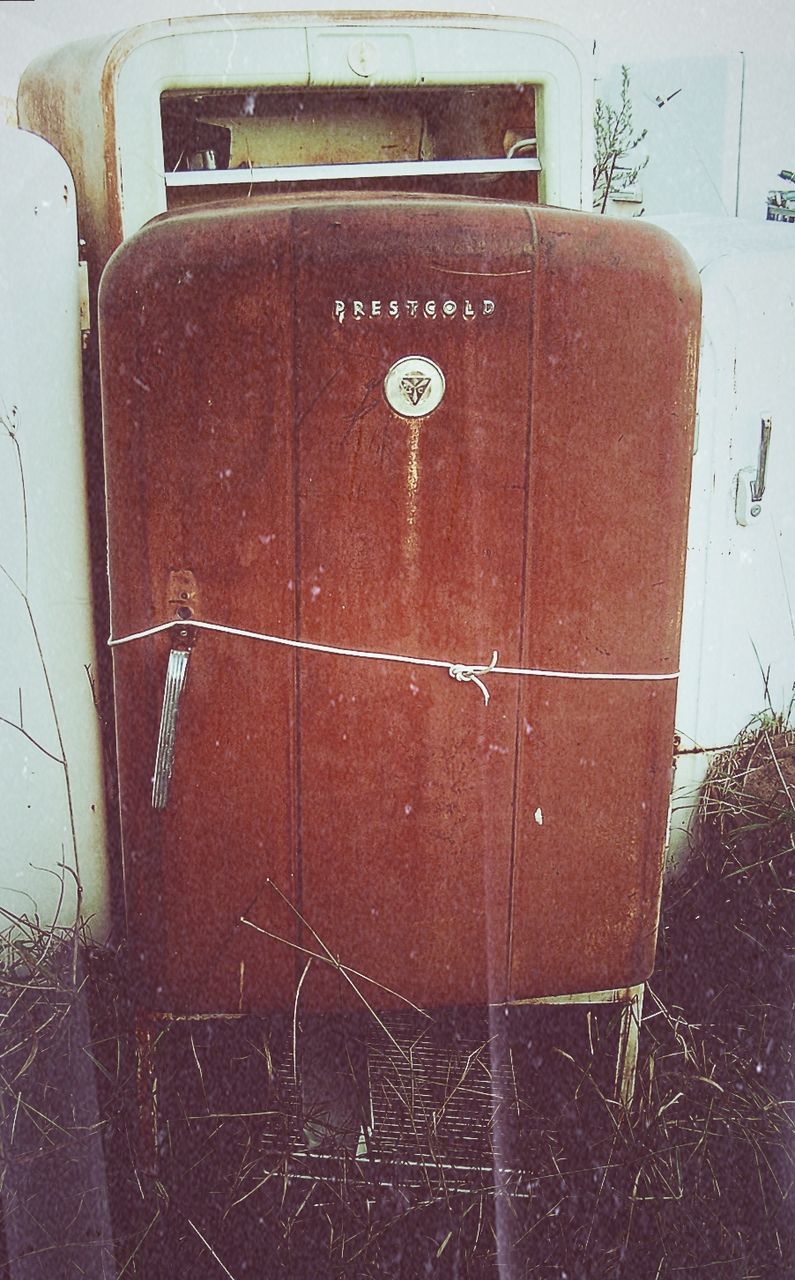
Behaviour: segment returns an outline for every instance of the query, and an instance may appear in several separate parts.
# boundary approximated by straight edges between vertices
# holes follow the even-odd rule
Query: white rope
[[[498,654],[495,649],[489,665],[472,665],[450,662],[446,660],[339,647],[257,632],[191,618],[185,620],[177,619],[120,637],[109,637],[108,646],[116,647],[172,630],[200,629],[287,647],[348,657],[446,669],[451,677],[459,682],[473,682],[480,690],[487,706],[489,701],[489,692],[481,677],[487,674],[512,675],[547,678],[586,680],[659,681],[677,679],[679,671],[660,674],[636,673],[569,672],[546,669],[503,667],[497,665]]]
[[[458,682],[473,682],[481,690],[486,706],[489,702],[490,695],[486,686],[479,677],[495,670],[498,658],[498,652],[494,649],[491,662],[488,666],[467,666],[463,664],[451,664],[448,669],[450,676]]]

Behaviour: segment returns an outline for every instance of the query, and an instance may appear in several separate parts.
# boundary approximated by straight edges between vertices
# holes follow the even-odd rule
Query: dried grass
[[[0,1074],[6,1215],[23,1212],[9,1171],[14,1160],[61,1156],[85,1117],[69,1113],[69,1075],[40,1071],[43,1057],[63,1054],[86,956],[95,1010],[95,1033],[83,1046],[98,1066],[99,1117],[112,1187],[116,1276],[260,1277],[493,1277],[716,1277],[722,1280],[787,1280],[795,1256],[792,1025],[793,876],[795,737],[778,723],[759,725],[715,761],[702,802],[696,851],[685,876],[667,895],[657,970],[645,1005],[636,1106],[627,1116],[610,1096],[610,1070],[617,1037],[615,1013],[556,1008],[441,1012],[430,1022],[416,1013],[313,1019],[302,1016],[298,992],[294,1017],[176,1023],[162,1030],[157,1046],[161,1156],[157,1180],[136,1159],[132,1042],[121,974],[75,935],[30,928],[24,941],[6,941]],[[18,1147],[23,1118],[32,1141]]]
[[[13,1264],[6,1262],[13,1277],[73,1275],[115,1276],[101,1137],[111,1121],[97,1107],[97,1075],[108,1074],[91,1029],[88,1011],[88,969],[96,953],[81,927],[44,927],[35,919],[3,913],[7,927],[0,936],[0,1191],[6,1247]],[[110,1042],[120,1065],[119,1043],[113,1033]],[[105,993],[111,1002],[116,999],[115,988]]]

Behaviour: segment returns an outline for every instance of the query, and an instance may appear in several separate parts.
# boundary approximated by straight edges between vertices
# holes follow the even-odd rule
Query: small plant
[[[594,134],[595,146],[593,176],[593,205],[601,213],[605,213],[610,196],[632,187],[648,161],[648,155],[635,165],[624,162],[646,137],[647,129],[635,135],[633,126],[629,68],[622,65],[621,103],[617,109],[602,98],[597,98],[594,113]]]

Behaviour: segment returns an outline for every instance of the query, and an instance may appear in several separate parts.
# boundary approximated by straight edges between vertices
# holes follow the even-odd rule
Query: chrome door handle
[[[772,429],[772,418],[767,416],[762,418],[761,427],[761,434],[756,474],[753,482],[751,496],[753,502],[761,502],[765,490],[767,463],[770,440]]]
[[[735,507],[735,515],[737,523],[742,526],[750,525],[762,512],[762,501],[765,491],[769,449],[772,430],[772,418],[764,415],[761,420],[761,433],[756,468],[750,467],[743,468],[736,476]]]
[[[175,752],[177,726],[181,700],[187,678],[188,666],[193,640],[193,633],[187,628],[178,631],[168,659],[154,768],[151,803],[154,810],[161,811],[166,808]]]

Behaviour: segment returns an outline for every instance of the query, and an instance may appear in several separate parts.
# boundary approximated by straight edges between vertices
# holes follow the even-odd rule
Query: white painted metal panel
[[[0,906],[17,915],[37,913],[43,922],[74,920],[77,876],[84,890],[84,916],[94,916],[93,931],[99,938],[107,927],[105,833],[99,726],[88,673],[94,669],[81,398],[80,300],[74,188],[70,174],[60,155],[39,137],[5,126],[0,132],[0,620]]]
[[[755,717],[789,712],[795,681],[795,509],[791,483],[795,470],[795,239],[792,226],[696,216],[656,220],[680,239],[699,265],[703,291],[703,329],[698,401],[698,434],[693,473],[677,725],[683,753],[677,763],[670,856],[676,862],[685,852],[694,797],[715,750],[730,743]],[[758,514],[739,524],[736,492],[739,472],[758,465],[762,417],[773,419],[764,490]]]
[[[618,209],[637,214],[642,206],[649,215],[675,215],[697,211],[719,217],[736,213],[745,66],[744,54],[737,53],[708,57],[667,58],[648,62],[632,60],[630,71],[634,136],[646,130],[645,141],[625,158],[629,167],[649,157],[635,184],[635,202],[618,200]],[[620,101],[621,70],[617,65],[598,83],[597,93],[615,105]]]

